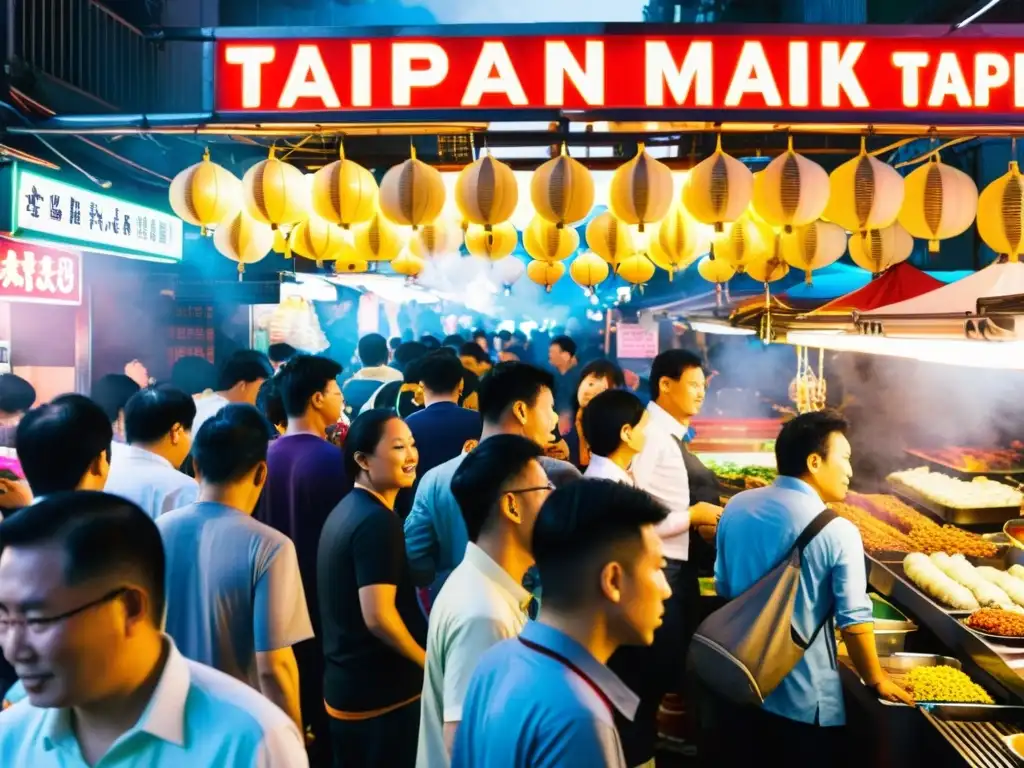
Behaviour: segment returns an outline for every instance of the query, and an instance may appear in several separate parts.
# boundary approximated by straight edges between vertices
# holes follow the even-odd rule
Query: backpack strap
[[[827,524],[838,517],[836,513],[826,507],[805,528],[798,537],[793,546],[793,550],[797,550],[802,554],[807,545],[816,537]]]

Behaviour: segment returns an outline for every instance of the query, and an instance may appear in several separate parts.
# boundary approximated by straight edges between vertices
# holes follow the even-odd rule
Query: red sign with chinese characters
[[[80,253],[56,248],[44,244],[20,241],[0,237],[0,301],[47,304],[80,305],[82,301],[82,266]]]
[[[922,112],[964,117],[1024,112],[1024,41],[1015,37],[951,36],[934,28],[906,28],[902,33],[850,33],[858,28],[835,29],[835,34],[790,35],[791,26],[747,34],[704,32],[700,34],[512,35],[460,37],[222,40],[216,44],[216,109],[221,112],[274,111],[448,110],[557,108],[588,110],[678,109],[774,112],[781,110],[894,115],[919,123]]]

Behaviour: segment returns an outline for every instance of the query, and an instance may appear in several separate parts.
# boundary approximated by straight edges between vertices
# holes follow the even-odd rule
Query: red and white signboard
[[[865,26],[863,34],[801,36],[777,33],[675,35],[635,34],[536,36],[225,40],[216,43],[216,110],[224,112],[310,111],[530,109],[559,108],[588,110],[679,109],[742,111],[787,110],[903,114],[909,119],[923,112],[971,117],[1024,111],[1024,40],[1009,37],[931,36],[932,30],[919,31],[920,37],[872,34]]]
[[[68,305],[80,305],[82,301],[82,266],[80,253],[51,247],[45,244],[18,241],[0,236],[0,301]]]

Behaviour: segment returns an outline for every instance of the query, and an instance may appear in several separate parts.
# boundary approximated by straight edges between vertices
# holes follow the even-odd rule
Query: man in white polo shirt
[[[138,506],[120,497],[98,492],[52,493],[0,524],[0,646],[24,685],[28,698],[0,713],[0,765],[37,768],[140,768],[219,767],[304,768],[309,765],[298,728],[285,714],[249,686],[211,668],[186,660],[160,628],[164,607],[164,552],[157,526]]]
[[[690,530],[702,527],[715,527],[723,508],[704,502],[691,504],[688,473],[686,468],[683,443],[691,418],[699,413],[705,396],[706,382],[700,358],[691,352],[674,348],[659,354],[653,363],[649,379],[651,398],[645,445],[633,461],[632,471],[637,487],[651,494],[669,510],[668,516],[656,529],[662,540],[666,575],[673,594],[665,603],[664,623],[656,634],[652,649],[627,649],[622,658],[613,658],[611,666],[642,699],[634,722],[626,726],[622,734],[627,761],[632,765],[642,765],[653,758],[657,733],[656,718],[660,701],[664,693],[682,693],[686,649],[696,627],[699,593],[696,571],[689,562]]]
[[[552,487],[539,461],[544,452],[535,441],[516,435],[497,435],[483,442],[461,462],[450,484],[466,522],[470,541],[463,558],[443,586],[430,614],[417,760],[417,768],[443,768],[450,764],[450,754],[471,677],[481,656],[496,643],[519,634],[527,620],[530,593],[521,585],[527,570],[533,563],[531,540],[535,520]]]

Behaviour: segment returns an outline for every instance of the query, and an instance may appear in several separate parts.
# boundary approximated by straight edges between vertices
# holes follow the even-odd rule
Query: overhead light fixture
[[[953,24],[952,29],[954,30],[961,29],[965,27],[982,16],[996,6],[1000,4],[1001,0],[982,0],[974,6],[963,19]]]

